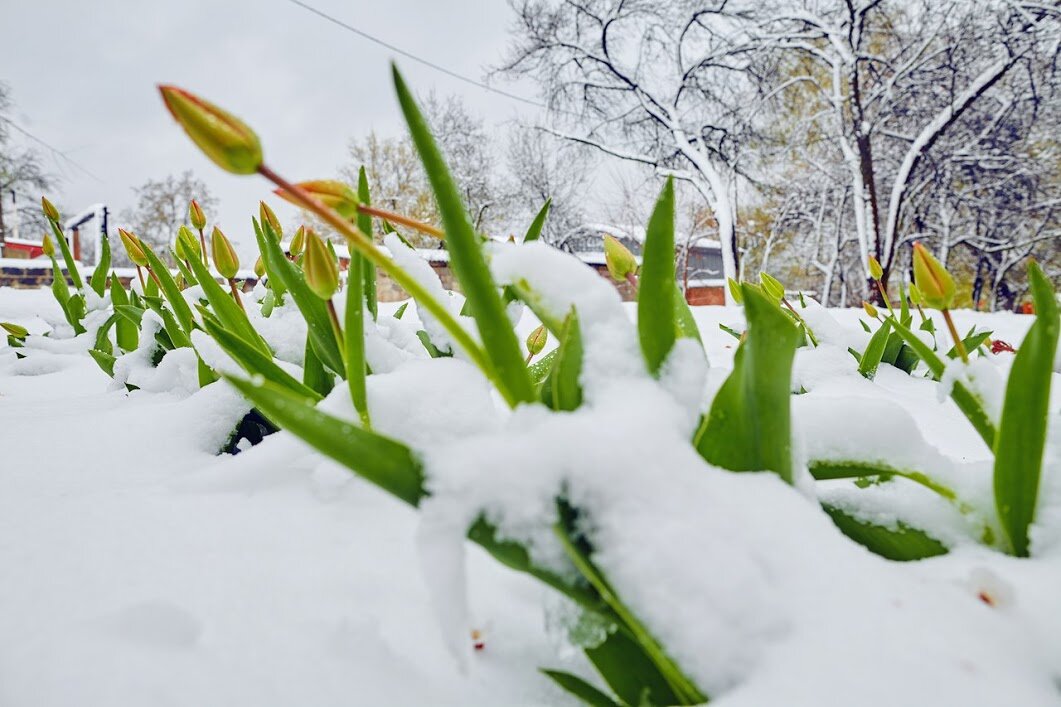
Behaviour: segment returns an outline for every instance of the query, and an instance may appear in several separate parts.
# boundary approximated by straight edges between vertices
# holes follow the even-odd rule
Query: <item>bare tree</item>
[[[43,167],[41,156],[36,150],[16,147],[12,142],[8,116],[14,107],[6,84],[0,83],[0,244],[11,235],[12,222],[18,221],[23,232],[35,231],[42,232],[48,226],[40,211],[39,195],[54,186],[54,179]],[[5,213],[5,201],[10,197],[13,209]]]
[[[137,194],[137,203],[135,207],[123,211],[120,217],[130,230],[168,258],[168,246],[172,244],[181,225],[186,223],[189,204],[195,198],[210,220],[217,202],[204,182],[200,180],[189,170],[179,175],[169,175],[159,180],[149,180],[132,190]],[[131,265],[123,249],[118,248],[113,250],[116,264],[122,266]]]

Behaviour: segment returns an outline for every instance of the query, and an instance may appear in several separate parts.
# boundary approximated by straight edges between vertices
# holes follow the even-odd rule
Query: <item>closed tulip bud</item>
[[[328,300],[337,292],[339,281],[339,271],[336,263],[323,240],[313,230],[307,230],[305,238],[305,255],[303,266],[306,282],[314,293],[322,299]]]
[[[878,310],[872,304],[867,301],[863,301],[862,304],[864,311],[872,318],[876,319],[878,316]]]
[[[29,332],[26,328],[16,324],[8,322],[0,322],[0,328],[2,328],[11,336],[17,339],[23,339],[27,337]]]
[[[211,255],[216,269],[224,278],[230,280],[235,277],[239,269],[239,258],[227,237],[215,225],[211,235]]]
[[[45,233],[43,237],[42,246],[42,251],[45,255],[50,257],[54,256],[55,252],[55,246],[49,234]]]
[[[262,279],[265,274],[265,270],[263,261],[261,256],[259,255],[255,262],[254,267],[254,272],[257,278]]]
[[[874,256],[870,255],[868,260],[869,268],[869,273],[872,279],[876,281],[880,281],[883,275],[883,269],[878,259]]]
[[[921,293],[916,284],[912,283],[909,286],[909,297],[911,302],[916,306],[921,306],[923,303],[923,298]]]
[[[204,213],[197,201],[193,199],[189,205],[189,220],[194,228],[198,230],[204,229],[206,225],[206,218]]]
[[[953,304],[956,288],[952,277],[937,259],[919,242],[915,242],[913,256],[914,279],[922,300],[927,306],[941,310],[949,309]]]
[[[135,265],[143,267],[147,266],[148,262],[140,241],[136,235],[119,227],[119,235],[125,249],[130,259]]]
[[[178,237],[174,245],[174,252],[177,258],[180,260],[186,261],[190,259],[182,240]]]
[[[47,198],[42,196],[41,200],[42,206],[42,210],[46,217],[52,222],[59,223],[60,215],[56,207]]]
[[[769,296],[778,301],[784,298],[784,287],[778,280],[767,273],[763,272],[759,274],[762,288]]]
[[[291,241],[289,248],[289,252],[292,257],[296,257],[301,254],[305,245],[306,230],[304,226],[300,226],[297,230]]]
[[[526,340],[527,351],[533,356],[539,354],[544,348],[548,340],[548,331],[544,325],[540,325],[530,333]]]
[[[267,222],[273,231],[278,242],[282,239],[282,227],[277,217],[271,208],[262,200],[260,203],[260,223],[264,226]]]
[[[617,281],[623,281],[636,274],[638,266],[635,256],[615,237],[606,234],[603,239],[603,246],[607,268],[612,278]]]
[[[198,259],[201,254],[201,250],[199,240],[191,230],[182,224],[178,232],[177,245],[183,248],[184,255],[180,257],[185,260]]]
[[[727,278],[727,285],[734,303],[739,305],[743,303],[743,292],[739,283],[732,278]]]
[[[352,219],[358,214],[359,201],[356,192],[349,186],[342,182],[335,180],[313,180],[298,183],[295,185],[347,219]],[[281,189],[277,189],[273,192],[283,199],[300,207],[305,206],[295,196]]]
[[[245,123],[221,108],[177,87],[160,84],[159,90],[169,112],[201,150],[222,169],[237,174],[254,174],[263,164],[262,149],[258,137]]]

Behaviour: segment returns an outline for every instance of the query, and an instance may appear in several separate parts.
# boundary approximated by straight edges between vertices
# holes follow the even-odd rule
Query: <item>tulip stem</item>
[[[530,364],[533,359],[535,355],[534,353],[528,353],[525,362],[526,365],[530,365]]]
[[[146,292],[146,283],[143,276],[142,269],[140,265],[136,265],[136,269],[139,280],[141,287],[142,292]]]
[[[345,349],[343,345],[344,339],[343,334],[335,306],[332,299],[329,298],[325,301],[336,339],[341,353],[345,354]]]
[[[819,343],[811,329],[803,318],[787,300],[786,298],[782,297],[781,301],[792,313],[796,319],[800,322],[810,341],[815,348],[819,347]]]
[[[955,344],[955,348],[964,363],[969,363],[968,355],[962,339],[958,334],[950,313],[949,309],[942,309],[941,311]]]
[[[442,325],[453,338],[454,342],[466,351],[470,359],[496,386],[510,406],[515,406],[519,401],[500,378],[480,345],[461,326],[446,307],[429,293],[421,283],[400,267],[376,247],[369,236],[299,186],[292,184],[263,164],[257,169],[261,175],[291,195],[305,207],[319,216],[337,231],[346,237],[348,245],[360,251],[366,258],[384,271]]]
[[[881,281],[876,279],[877,288],[881,295],[882,301],[887,308],[890,314],[894,317],[895,315],[891,304],[890,299],[885,290]]]
[[[228,280],[233,297],[238,305],[242,310],[246,311],[237,287],[236,288],[236,283],[235,278],[229,278]]]
[[[209,261],[205,238],[204,232],[202,228],[198,229],[200,239],[202,256],[204,266],[209,270]]]
[[[635,296],[638,294],[638,281],[636,277],[633,273],[628,273],[626,276],[626,280],[630,285]]]
[[[428,234],[440,240],[445,240],[445,233],[440,229],[415,219],[390,211],[363,204],[359,204],[357,208],[359,213],[384,219],[390,222],[400,224]]]

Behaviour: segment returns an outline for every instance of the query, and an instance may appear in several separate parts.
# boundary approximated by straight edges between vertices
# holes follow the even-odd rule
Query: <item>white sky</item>
[[[4,3],[0,25],[0,80],[9,84],[16,107],[14,118],[23,127],[78,161],[103,180],[99,182],[66,164],[47,162],[62,179],[54,197],[68,215],[94,202],[106,202],[115,216],[134,201],[133,186],[191,168],[220,200],[219,224],[230,237],[247,245],[253,242],[249,221],[269,188],[260,177],[237,177],[224,173],[199,154],[165,111],[154,87],[159,82],[173,83],[196,92],[242,117],[261,136],[268,164],[289,178],[305,179],[330,176],[345,160],[346,141],[372,130],[393,135],[404,129],[390,82],[391,53],[284,0],[160,0],[30,0]],[[504,0],[345,0],[307,0],[309,4],[363,30],[460,73],[478,78],[502,58],[513,14]],[[518,116],[532,122],[538,110],[468,85],[411,61],[396,57],[407,79],[416,92],[460,93],[472,111],[494,125]],[[534,86],[503,83],[498,87],[533,98]],[[281,211],[281,219],[289,223],[294,214]]]

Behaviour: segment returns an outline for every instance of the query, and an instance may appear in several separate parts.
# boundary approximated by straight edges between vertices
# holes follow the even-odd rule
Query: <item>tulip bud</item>
[[[289,252],[292,257],[296,257],[302,253],[305,244],[306,230],[304,226],[299,226],[289,245]]]
[[[260,203],[260,223],[264,226],[267,222],[275,234],[278,243],[282,238],[282,227],[277,217],[271,208],[262,200]]]
[[[548,332],[544,325],[540,325],[530,333],[526,340],[526,344],[529,354],[533,356],[539,354],[544,348],[548,339]]]
[[[784,287],[778,280],[767,273],[761,271],[760,276],[760,280],[762,288],[769,296],[778,301],[784,299]]]
[[[17,339],[25,339],[29,333],[27,329],[19,325],[8,322],[0,322],[0,328],[2,328],[11,336]]]
[[[635,256],[617,238],[607,234],[603,238],[603,246],[607,268],[612,278],[618,282],[626,280],[637,272],[638,266]]]
[[[206,224],[206,218],[204,213],[197,201],[193,199],[189,205],[189,220],[194,228],[198,230],[204,229]]]
[[[185,261],[189,260],[189,256],[186,251],[184,244],[179,236],[174,245],[174,252],[176,256],[179,260]]]
[[[739,305],[743,303],[743,292],[739,283],[732,278],[727,278],[727,283],[733,302]]]
[[[874,319],[878,318],[878,310],[872,304],[867,301],[863,301],[862,304],[864,310],[868,316]]]
[[[263,261],[261,256],[259,255],[255,262],[254,267],[254,272],[257,278],[259,279],[263,278],[265,274],[265,270]]]
[[[916,284],[910,282],[909,289],[909,300],[916,306],[921,306],[924,301],[921,293]]]
[[[878,259],[874,256],[870,255],[868,261],[869,269],[869,273],[872,279],[876,281],[880,281],[883,275],[883,269]]]
[[[42,196],[41,200],[43,213],[52,222],[57,223],[60,219],[60,215],[56,207],[47,198]]]
[[[168,110],[196,145],[213,161],[224,170],[237,174],[254,174],[262,165],[263,161],[261,145],[257,136],[245,123],[221,108],[177,87],[160,84],[159,89]]]
[[[943,310],[948,309],[952,306],[955,295],[956,288],[952,277],[937,259],[919,242],[915,242],[913,256],[914,279],[922,299],[926,305],[935,309]]]
[[[136,235],[119,227],[119,236],[131,261],[136,265],[142,267],[147,266],[148,262],[139,239]]]
[[[307,230],[305,238],[306,250],[303,265],[306,281],[312,291],[320,298],[326,300],[330,299],[338,289],[339,279],[338,267],[324,241],[313,230]]]
[[[53,257],[55,253],[55,246],[49,234],[45,233],[43,237],[42,246],[42,252],[49,257]]]
[[[239,258],[226,236],[215,225],[211,235],[211,255],[216,269],[224,278],[230,280],[235,277],[239,269]]]
[[[178,247],[183,247],[184,255],[180,258],[184,260],[198,259],[201,255],[201,250],[199,240],[191,230],[182,224],[178,232],[177,243]]]
[[[328,207],[334,210],[347,219],[353,219],[358,213],[359,200],[355,191],[349,186],[337,180],[314,180],[296,183],[296,186],[307,192]],[[273,192],[283,199],[300,207],[305,206],[295,196],[281,189],[277,189]]]

